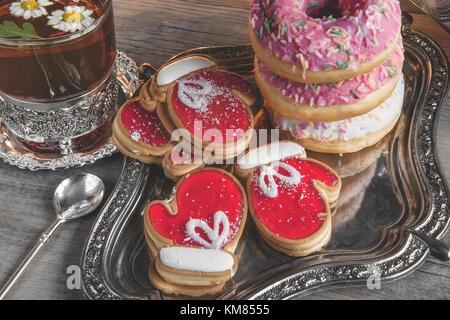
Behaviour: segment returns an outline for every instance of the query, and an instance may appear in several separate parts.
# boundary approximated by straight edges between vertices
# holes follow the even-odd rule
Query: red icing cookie
[[[233,92],[237,92],[248,97],[254,97],[256,94],[255,90],[251,83],[239,76],[228,72],[217,70],[204,70],[182,79],[179,79],[169,92],[168,102],[169,110],[178,127],[186,128],[192,134],[208,142],[226,143],[233,142],[243,137],[246,131],[250,129],[252,125],[252,116],[248,106]],[[205,130],[218,130],[222,135],[215,137],[210,137],[205,135]],[[202,131],[196,131],[194,126],[196,121],[201,122],[202,126]],[[236,130],[237,135],[231,135],[227,134],[227,130]]]
[[[158,248],[167,245],[200,246],[207,248],[226,249],[233,251],[241,235],[246,218],[247,204],[245,192],[239,181],[226,171],[212,168],[203,168],[187,175],[178,182],[175,191],[174,197],[170,202],[154,201],[147,206],[144,219],[145,227],[147,234]]]
[[[145,155],[162,156],[174,146],[171,143],[171,136],[161,122],[156,112],[149,112],[143,108],[138,98],[127,101],[120,109],[117,114],[113,128],[113,134],[116,140],[124,147],[137,155]]]
[[[247,178],[247,191],[249,198],[250,211],[258,229],[263,238],[274,248],[290,255],[301,256],[320,250],[328,242],[331,232],[331,216],[329,203],[336,201],[339,194],[341,183],[339,176],[330,168],[324,164],[312,159],[305,158],[304,150],[296,142],[279,142],[280,147],[275,150],[279,152],[278,156],[274,155],[274,150],[262,154],[269,154],[271,157],[259,157],[258,161],[251,164],[243,158],[239,159],[236,165],[236,173]],[[270,145],[258,148],[269,148]]]
[[[214,158],[220,160],[232,158],[245,151],[250,141],[253,132],[254,122],[251,107],[256,100],[257,91],[254,85],[243,77],[237,74],[218,69],[216,62],[206,56],[192,55],[172,61],[162,66],[157,72],[154,77],[141,88],[140,95],[145,109],[152,111],[157,111],[167,128],[172,130],[180,129],[179,133],[187,143],[194,144],[196,148],[203,148],[207,158],[214,154]]]
[[[142,108],[138,100],[134,100],[127,105],[122,111],[121,116],[121,120],[123,125],[130,133],[131,138],[135,141],[142,141],[153,146],[162,146],[167,145],[170,141],[170,136],[167,131],[163,126],[156,113],[157,112],[149,112]]]
[[[247,211],[247,201],[244,189],[237,179],[227,172],[219,169],[211,168],[205,168],[193,172],[185,176],[177,183],[172,200],[168,202],[162,201],[152,201],[146,208],[144,212],[144,231],[147,244],[153,257],[150,275],[150,281],[157,288],[167,293],[182,294],[196,296],[217,292],[221,290],[225,282],[233,276],[237,269],[237,258],[233,253],[242,234],[246,219]]]
[[[318,180],[331,187],[335,187],[337,183],[338,179],[329,169],[314,161],[295,158],[283,160],[278,164],[271,167],[270,172],[273,168],[273,177],[278,190],[278,195],[274,198],[267,195],[260,186],[269,184],[268,180],[271,173],[264,172],[268,170],[259,168],[254,174],[250,182],[250,196],[255,214],[266,227],[273,233],[289,239],[298,239],[305,238],[313,234],[323,225],[324,219],[323,214],[327,212],[327,201],[314,186],[314,180]],[[291,184],[284,181],[285,177],[289,177],[289,173],[283,166],[294,168],[299,174],[299,183]],[[264,184],[259,182],[264,178]],[[277,174],[283,179],[280,179]]]

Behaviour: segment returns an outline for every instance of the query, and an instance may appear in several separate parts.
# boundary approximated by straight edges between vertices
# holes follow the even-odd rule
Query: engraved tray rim
[[[371,275],[374,266],[379,270],[382,281],[397,279],[417,269],[429,253],[429,246],[417,235],[421,233],[431,238],[438,239],[443,236],[450,225],[448,189],[439,168],[435,146],[435,134],[434,129],[438,114],[446,96],[448,83],[448,60],[441,48],[434,41],[424,34],[405,26],[403,32],[406,47],[415,55],[420,55],[428,61],[429,73],[423,73],[428,89],[426,93],[421,92],[423,104],[414,106],[413,119],[410,129],[407,148],[417,183],[422,186],[421,190],[424,204],[416,218],[408,222],[407,226],[397,221],[394,225],[400,224],[401,228],[394,229],[389,225],[382,230],[383,239],[371,248],[361,251],[357,254],[337,252],[347,260],[333,261],[318,254],[302,258],[302,266],[290,271],[291,263],[283,264],[271,279],[254,279],[252,286],[242,283],[221,294],[217,299],[288,299],[306,294],[312,290],[341,286],[352,286],[364,284]],[[104,205],[93,226],[85,245],[82,258],[82,287],[88,299],[160,299],[160,295],[152,296],[135,296],[129,293],[116,291],[111,284],[110,275],[103,269],[111,262],[107,252],[116,243],[117,235],[128,220],[137,200],[144,191],[146,183],[150,175],[150,168],[135,160],[124,157],[122,172],[112,194]],[[228,51],[239,47],[244,48],[249,46],[232,46],[228,47],[210,47],[191,49],[176,56],[201,52],[206,49]],[[395,159],[390,158],[391,165],[395,165]]]

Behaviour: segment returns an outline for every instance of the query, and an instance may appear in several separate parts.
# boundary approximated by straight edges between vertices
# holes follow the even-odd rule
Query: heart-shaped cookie
[[[329,203],[335,202],[338,198],[341,185],[341,181],[339,177],[331,168],[316,160],[306,158],[304,149],[297,143],[289,141],[282,141],[257,148],[238,158],[235,168],[238,175],[247,178],[247,189],[250,211],[259,232],[269,245],[278,250],[292,256],[303,256],[319,250],[328,243],[331,233],[331,216]]]

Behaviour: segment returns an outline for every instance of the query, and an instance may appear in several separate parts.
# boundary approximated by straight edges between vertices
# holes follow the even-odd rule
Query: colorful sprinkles
[[[251,26],[261,46],[274,56],[284,61],[311,71],[338,70],[350,68],[356,68],[361,64],[371,60],[379,53],[393,46],[401,25],[401,9],[397,0],[369,0],[355,4],[354,1],[347,0],[339,1],[337,6],[342,16],[337,18],[331,14],[321,17],[308,16],[307,11],[311,9],[318,12],[330,4],[325,0],[316,1],[304,0],[252,0],[251,7]]]
[[[310,105],[314,107],[322,107],[343,104],[351,104],[356,100],[363,99],[371,93],[377,90],[386,83],[393,80],[401,67],[404,59],[402,42],[399,41],[396,48],[384,62],[368,73],[362,75],[348,80],[335,83],[331,82],[324,84],[305,84],[291,81],[275,74],[258,59],[255,66],[257,70],[270,85],[274,86],[287,98],[298,104]],[[331,70],[334,66],[331,62],[322,66],[322,70]],[[337,61],[336,66],[340,69],[345,68],[348,62],[343,62]]]

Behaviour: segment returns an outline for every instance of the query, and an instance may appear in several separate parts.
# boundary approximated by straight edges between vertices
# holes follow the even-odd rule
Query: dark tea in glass
[[[106,127],[115,113],[117,98],[117,87],[115,71],[116,49],[112,0],[58,0],[15,0],[10,1],[0,0],[0,119],[9,132],[35,151],[57,150],[61,145],[69,149],[64,152],[72,152],[71,140],[84,141],[85,145],[80,147],[88,147],[90,143],[87,135],[93,131],[97,142],[99,129]]]
[[[43,1],[44,4],[53,3],[42,8],[49,14],[25,20],[23,16],[14,16],[10,8],[12,1],[0,0],[0,71],[0,91],[8,95],[18,98],[46,100],[44,99],[61,99],[85,92],[94,87],[107,77],[114,63],[116,49],[115,45],[114,24],[112,10],[106,7],[107,2],[99,0],[61,1]],[[63,11],[62,19],[67,25],[78,23],[85,29],[71,33],[62,31],[63,24],[58,28],[49,24],[51,13]],[[74,12],[64,11],[66,7],[79,8],[91,14],[86,18],[91,18],[91,24],[81,24],[84,19],[81,12]],[[21,7],[31,6],[30,8],[39,7],[39,1],[22,1]],[[1,29],[12,30],[8,34]],[[106,9],[106,15],[102,15]]]

